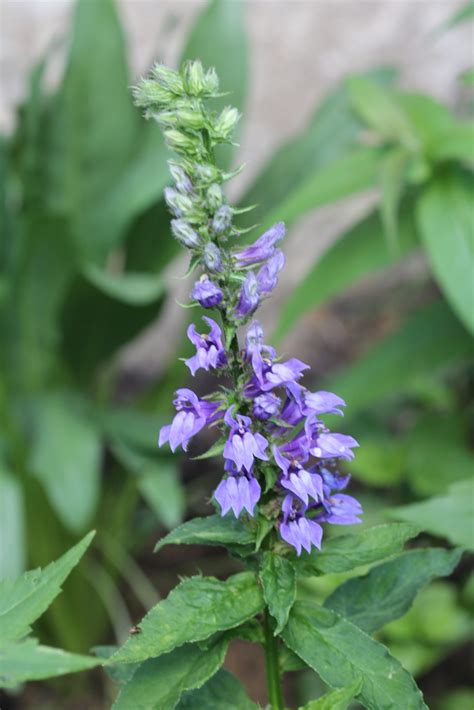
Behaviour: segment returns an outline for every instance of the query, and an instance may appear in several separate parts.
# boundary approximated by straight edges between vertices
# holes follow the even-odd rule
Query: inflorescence
[[[192,288],[191,300],[205,308],[219,312],[221,325],[209,317],[203,317],[208,331],[200,334],[193,323],[188,329],[188,336],[196,349],[196,354],[185,362],[193,376],[201,369],[214,371],[231,382],[231,386],[220,385],[216,392],[201,400],[191,389],[179,389],[174,400],[176,414],[171,424],[161,428],[159,446],[168,442],[173,452],[180,444],[185,451],[192,437],[209,424],[221,431],[225,474],[213,495],[224,516],[230,511],[238,518],[244,509],[251,517],[257,511],[272,522],[284,541],[295,548],[298,555],[314,546],[320,549],[323,531],[321,523],[352,524],[360,522],[361,506],[355,498],[341,492],[346,488],[350,477],[338,473],[338,460],[352,460],[358,443],[352,436],[330,432],[319,416],[326,414],[341,414],[345,402],[335,394],[325,391],[311,392],[301,384],[302,373],[310,367],[294,357],[282,362],[272,347],[264,343],[264,334],[259,323],[252,319],[259,305],[275,288],[286,259],[278,246],[285,235],[285,225],[279,222],[266,231],[251,246],[235,247],[235,241],[244,231],[235,226],[234,217],[243,211],[230,207],[222,188],[223,184],[241,170],[226,173],[217,166],[214,153],[216,146],[230,142],[239,117],[236,109],[227,106],[219,115],[207,108],[207,101],[220,95],[216,70],[204,71],[200,61],[186,63],[181,73],[156,64],[149,79],[142,80],[135,90],[136,103],[145,108],[145,114],[159,123],[169,146],[178,157],[168,163],[175,185],[165,189],[165,198],[172,215],[171,228],[176,239],[191,252],[191,272],[198,268],[203,272]],[[237,328],[248,325],[244,349],[239,348]]]

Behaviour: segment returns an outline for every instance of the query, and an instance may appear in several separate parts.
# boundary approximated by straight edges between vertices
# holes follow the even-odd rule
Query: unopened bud
[[[197,163],[194,167],[194,171],[199,179],[203,182],[208,183],[214,182],[219,179],[220,173],[217,167],[211,164],[207,164]]]
[[[187,196],[182,194],[175,189],[170,187],[165,187],[164,192],[165,201],[170,209],[176,217],[180,217],[184,215],[188,212],[192,211],[193,207],[193,201]]]
[[[213,127],[215,136],[225,140],[230,138],[240,117],[239,112],[234,107],[225,107],[217,118],[217,119]]]
[[[212,213],[216,212],[222,205],[223,200],[223,196],[221,187],[216,183],[212,183],[208,189],[206,195],[206,202],[209,209]]]
[[[193,185],[190,178],[183,168],[179,165],[171,161],[168,162],[168,163],[171,174],[175,182],[176,188],[179,192],[185,193],[189,193],[189,194],[193,192]]]
[[[222,205],[217,211],[214,216],[212,222],[212,228],[213,232],[217,235],[223,234],[224,232],[228,230],[231,225],[232,221],[232,209],[227,205]]]
[[[217,73],[215,68],[211,67],[207,71],[204,78],[204,89],[205,93],[211,95],[217,93],[219,88],[219,81]]]
[[[182,95],[184,92],[184,86],[182,78],[179,73],[161,64],[155,64],[152,71],[152,74],[159,84],[176,95]]]
[[[184,72],[184,87],[188,93],[194,96],[199,96],[203,93],[205,86],[205,77],[202,63],[198,60],[190,61],[185,65]]]
[[[174,99],[174,97],[172,93],[153,80],[147,79],[142,79],[139,85],[132,89],[135,105],[148,108],[151,107],[165,107],[170,105]]]
[[[175,111],[178,124],[184,129],[197,130],[204,128],[205,124],[205,118],[200,111],[189,108],[179,108]]]
[[[175,219],[171,221],[171,227],[173,235],[180,243],[189,248],[195,248],[201,245],[201,237],[187,222],[181,219]]]
[[[178,152],[195,152],[197,145],[197,139],[181,131],[172,128],[164,131],[164,135],[170,147]]]
[[[203,259],[205,264],[207,268],[210,272],[221,272],[223,269],[221,253],[217,246],[213,242],[209,242],[205,247],[203,253]]]

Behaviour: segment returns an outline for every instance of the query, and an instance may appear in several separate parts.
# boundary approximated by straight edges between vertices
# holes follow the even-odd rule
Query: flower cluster
[[[284,223],[274,224],[250,245],[235,246],[233,242],[245,232],[234,225],[234,217],[243,211],[231,207],[224,196],[223,185],[235,173],[226,173],[217,167],[214,157],[214,146],[230,141],[239,116],[235,109],[227,106],[219,115],[207,109],[207,100],[218,96],[218,81],[214,70],[204,71],[199,62],[189,62],[179,74],[159,65],[136,90],[137,103],[163,127],[165,137],[178,158],[169,163],[175,186],[166,188],[165,198],[173,217],[171,224],[174,237],[191,252],[191,271],[197,268],[202,271],[191,292],[191,300],[206,309],[215,309],[223,324],[204,316],[207,332],[199,333],[193,323],[188,329],[188,337],[197,350],[185,363],[193,376],[200,370],[211,370],[231,380],[232,386],[221,386],[207,398],[201,399],[189,389],[178,389],[174,403],[177,412],[171,424],[160,429],[159,445],[169,442],[173,452],[180,445],[186,450],[191,438],[210,423],[221,432],[224,475],[213,495],[224,516],[230,511],[238,518],[244,510],[251,517],[257,512],[270,520],[282,540],[294,547],[298,555],[314,546],[320,549],[323,532],[322,523],[349,524],[360,522],[361,507],[356,499],[342,492],[348,484],[349,476],[339,474],[339,461],[350,461],[358,444],[351,436],[330,432],[320,417],[326,414],[341,414],[346,403],[335,394],[325,391],[311,392],[300,382],[309,366],[294,357],[282,362],[273,347],[265,344],[261,326],[255,320],[248,326],[244,349],[239,348],[237,328],[250,320],[261,302],[275,287],[285,259],[279,245],[285,235]]]

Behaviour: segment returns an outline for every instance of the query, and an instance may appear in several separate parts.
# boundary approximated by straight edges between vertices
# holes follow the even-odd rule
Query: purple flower
[[[344,490],[347,486],[351,477],[350,475],[339,475],[336,470],[331,470],[326,466],[318,466],[317,471],[322,476],[325,495],[325,497],[329,497],[334,489],[337,491]]]
[[[259,303],[259,296],[257,280],[254,272],[250,271],[247,274],[242,286],[235,312],[236,317],[240,319],[244,318],[255,310]]]
[[[267,261],[260,269],[257,274],[257,281],[260,293],[270,293],[276,286],[278,282],[278,274],[283,269],[285,262],[285,258],[283,252],[280,250],[275,250],[274,254]]]
[[[203,253],[203,260],[208,270],[213,273],[222,272],[223,268],[221,253],[218,247],[212,242],[208,242],[205,247]]]
[[[266,420],[277,415],[280,409],[281,399],[273,393],[269,392],[257,396],[254,400],[253,405],[253,412],[256,417],[262,420]]]
[[[322,526],[313,520],[307,519],[304,514],[307,508],[300,501],[291,495],[287,495],[284,500],[282,506],[283,519],[280,525],[279,531],[282,539],[295,548],[299,557],[303,548],[310,553],[312,544],[320,550],[323,531]]]
[[[297,358],[292,358],[282,363],[274,362],[272,357],[259,358],[252,358],[252,364],[256,377],[257,383],[253,382],[263,391],[268,391],[279,386],[292,386],[301,377],[304,370],[310,367]]]
[[[362,522],[359,517],[363,512],[361,505],[356,499],[349,495],[338,493],[324,500],[324,506],[325,512],[317,517],[318,521],[342,525],[350,525]]]
[[[244,468],[247,472],[251,470],[255,457],[265,461],[269,460],[265,452],[268,445],[267,440],[259,433],[253,433],[250,429],[252,422],[249,417],[237,414],[235,419],[232,414],[234,406],[231,406],[227,411],[224,418],[225,423],[229,426],[231,430],[227,441],[224,448],[224,457],[234,463],[238,472]]]
[[[223,292],[214,282],[209,279],[207,275],[203,275],[195,284],[191,296],[195,300],[199,302],[202,307],[207,308],[211,308],[220,304],[223,299]]]
[[[177,412],[171,424],[162,427],[159,434],[159,447],[169,441],[171,449],[174,452],[179,445],[186,451],[191,438],[201,430],[205,425],[213,420],[218,406],[217,404],[199,399],[195,393],[185,387],[176,391],[177,396],[173,403]]]
[[[246,509],[249,514],[253,517],[255,506],[261,495],[261,488],[258,482],[252,474],[245,473],[239,474],[234,473],[221,481],[213,495],[221,507],[221,515],[224,516],[231,508],[233,510],[235,517],[239,517],[242,509]]]
[[[300,462],[294,458],[290,460],[284,457],[275,445],[272,449],[275,461],[284,474],[279,481],[282,486],[302,500],[308,506],[309,496],[317,502],[323,499],[323,480],[319,474],[310,472],[304,469]]]
[[[347,460],[352,460],[355,454],[351,449],[359,446],[358,442],[353,437],[338,433],[324,432],[316,435],[316,440],[312,444],[310,450],[311,454],[318,458],[341,458]]]
[[[285,224],[281,222],[274,225],[262,235],[250,246],[234,254],[238,266],[246,266],[262,262],[272,257],[275,251],[275,244],[281,240],[285,234]]]
[[[210,327],[210,334],[197,334],[194,323],[189,326],[187,332],[188,337],[196,347],[197,351],[195,355],[185,361],[193,376],[200,367],[206,370],[220,367],[226,364],[227,360],[222,341],[222,331],[215,321],[207,317],[202,318]]]

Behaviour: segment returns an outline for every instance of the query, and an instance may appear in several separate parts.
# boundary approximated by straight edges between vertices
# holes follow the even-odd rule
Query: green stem
[[[278,653],[278,640],[273,634],[273,626],[271,617],[267,608],[264,613],[265,657],[267,680],[268,698],[270,706],[273,710],[284,710],[284,705],[280,680],[280,673]]]

